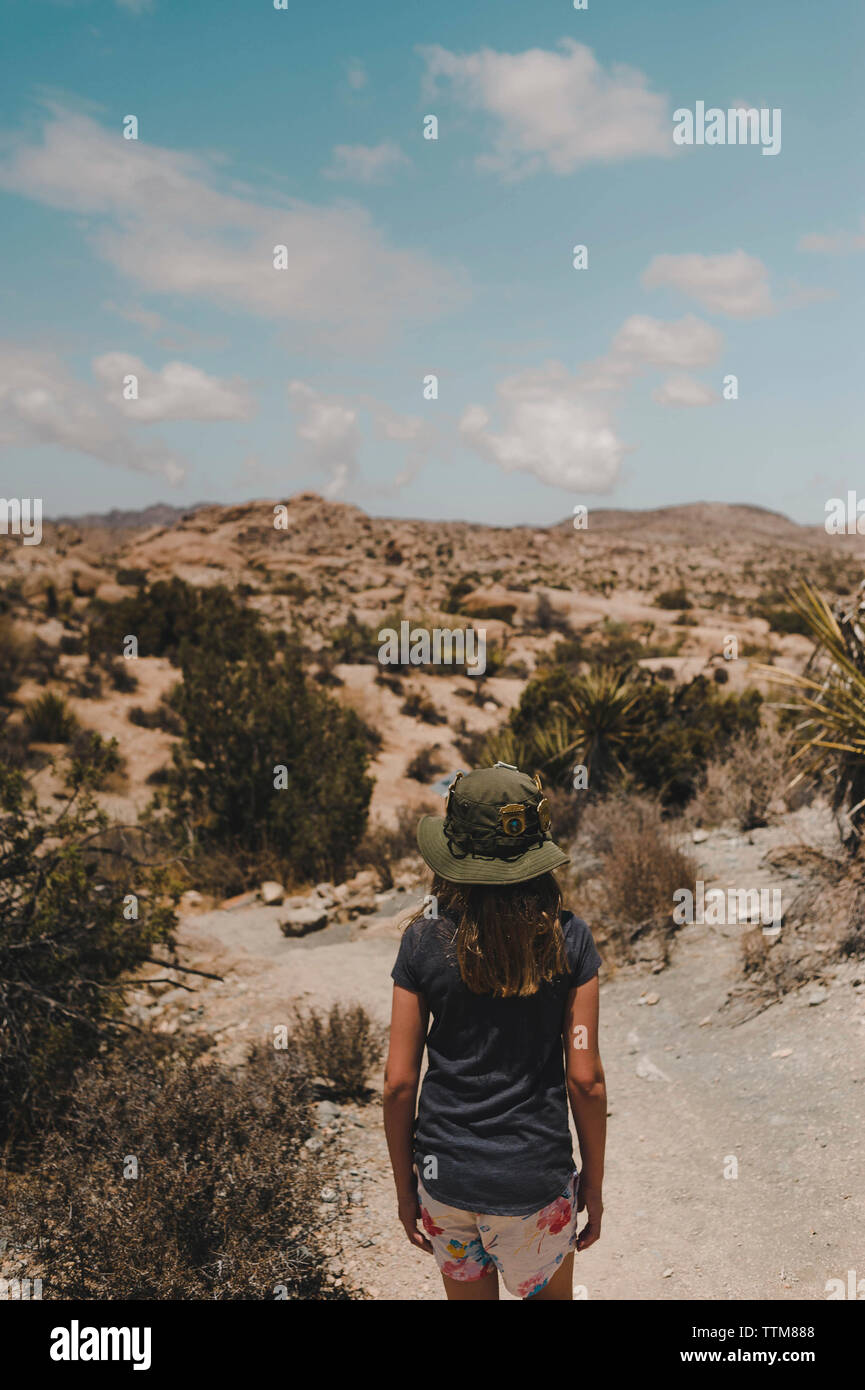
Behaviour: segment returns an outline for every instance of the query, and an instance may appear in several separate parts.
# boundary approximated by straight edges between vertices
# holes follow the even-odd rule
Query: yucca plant
[[[802,716],[793,731],[795,750],[792,760],[799,765],[791,787],[808,777],[818,777],[830,763],[835,773],[833,801],[836,810],[846,803],[856,842],[861,838],[861,823],[865,800],[865,617],[865,585],[858,600],[848,611],[834,611],[826,599],[804,579],[797,590],[788,591],[789,606],[801,619],[816,647],[802,674],[764,665],[755,668],[775,683],[793,692],[797,698],[780,706]]]
[[[488,733],[482,747],[480,765],[494,765],[498,760],[525,770],[533,760],[532,750],[525,740],[518,737],[508,724]]]
[[[558,775],[570,763],[586,766],[590,786],[599,790],[615,774],[626,775],[624,756],[627,745],[637,731],[637,713],[644,694],[643,689],[631,680],[629,669],[602,666],[577,679],[567,699],[556,704],[554,720],[549,727],[535,729],[534,742],[543,766]]]

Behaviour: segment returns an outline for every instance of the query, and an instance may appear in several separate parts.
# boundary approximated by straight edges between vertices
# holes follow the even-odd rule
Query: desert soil
[[[577,1260],[576,1281],[584,1297],[595,1299],[825,1299],[827,1280],[865,1272],[865,1191],[862,1180],[862,1136],[865,1131],[865,971],[855,963],[827,968],[824,979],[762,1009],[743,983],[740,956],[741,926],[691,925],[679,930],[668,968],[652,973],[633,967],[602,974],[602,1049],[611,1100],[603,1239]],[[320,1005],[361,1001],[382,1024],[388,1021],[392,965],[403,920],[417,898],[403,892],[366,919],[291,941],[278,931],[279,909],[254,906],[184,915],[179,935],[181,961],[222,975],[222,982],[194,981],[196,993],[168,992],[156,1004],[160,1028],[170,1032],[191,1027],[215,1036],[217,1055],[236,1062],[253,1039],[273,1037],[273,1027],[288,1020],[290,1000]],[[379,1300],[427,1300],[444,1298],[432,1257],[412,1249],[398,1224],[377,1094],[369,1105],[321,1106],[321,1139],[336,1161],[338,1201],[321,1207],[333,1245],[333,1276]],[[831,838],[829,819],[812,808],[788,817],[785,824],[744,835],[718,830],[694,848],[707,886],[739,886],[766,881],[765,853],[778,844],[816,845]],[[786,892],[796,886],[776,873],[772,881]]]

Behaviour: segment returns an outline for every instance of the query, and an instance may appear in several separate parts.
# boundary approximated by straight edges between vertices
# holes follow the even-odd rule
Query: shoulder
[[[413,956],[427,953],[430,949],[435,949],[452,934],[453,928],[448,919],[441,917],[427,917],[421,914],[409,921],[401,937],[400,949]]]
[[[583,944],[587,938],[591,940],[591,932],[589,926],[584,920],[568,909],[563,909],[561,916],[561,924],[566,943]]]
[[[590,928],[584,920],[568,910],[562,912],[561,922],[565,945],[572,977],[575,983],[584,983],[597,972],[601,962]]]

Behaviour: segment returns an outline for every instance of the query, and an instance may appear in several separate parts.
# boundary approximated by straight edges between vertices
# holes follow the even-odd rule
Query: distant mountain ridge
[[[202,508],[211,505],[205,501],[181,507],[163,503],[158,503],[136,510],[113,509],[105,513],[91,513],[76,515],[64,515],[45,519],[55,524],[65,524],[79,526],[95,526],[110,529],[126,529],[149,528],[155,526],[170,526]]]
[[[796,522],[779,511],[747,503],[696,502],[638,509],[589,506],[589,529],[600,531],[617,530],[624,533],[636,530],[659,534],[674,529],[697,534],[711,527],[735,526],[751,533],[777,538],[804,539],[819,523],[810,525]],[[180,523],[201,511],[209,509],[217,516],[221,513],[241,513],[246,509],[262,505],[262,498],[242,503],[218,503],[202,501],[182,507],[160,502],[140,509],[113,509],[105,513],[70,514],[46,519],[54,523],[103,528],[110,530],[168,528]],[[368,515],[357,505],[324,498],[309,490],[283,500],[293,509],[312,506],[339,512]],[[373,524],[397,521],[445,524],[457,527],[490,527],[490,523],[457,520],[445,523],[435,518],[389,516],[368,518]],[[533,531],[570,529],[574,522],[569,518],[533,525],[522,522],[492,527],[497,530],[528,529]]]

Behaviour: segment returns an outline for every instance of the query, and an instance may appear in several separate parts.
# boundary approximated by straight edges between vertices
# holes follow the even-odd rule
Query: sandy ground
[[[805,989],[755,1014],[741,994],[740,926],[682,928],[668,969],[651,975],[632,967],[603,980],[602,1043],[610,1100],[605,1222],[601,1242],[577,1259],[576,1280],[583,1297],[598,1299],[825,1299],[827,1279],[865,1276],[865,1195],[862,1142],[865,1125],[865,968],[854,963],[828,971],[822,990]],[[186,1008],[181,1024],[217,1033],[219,1054],[232,1061],[254,1037],[270,1037],[294,998],[323,1005],[360,1000],[383,1023],[388,1020],[392,966],[402,913],[413,901],[407,894],[385,905],[367,927],[334,927],[302,940],[286,940],[277,929],[279,909],[245,908],[188,916],[180,929],[181,960],[225,975],[222,983],[206,983],[176,1006]],[[410,1248],[398,1223],[378,1103],[341,1107],[334,1124],[325,1124],[324,1141],[333,1146],[345,1204],[337,1272],[378,1299],[424,1300],[444,1297],[432,1258]],[[741,836],[718,831],[697,848],[706,883],[745,885],[767,881],[763,855],[773,844],[815,840],[814,824],[792,818],[785,827]],[[162,1027],[176,1028],[168,999]]]

